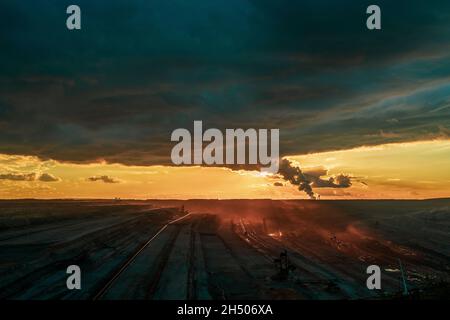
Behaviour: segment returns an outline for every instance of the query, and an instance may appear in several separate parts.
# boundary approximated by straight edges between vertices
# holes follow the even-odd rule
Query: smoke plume
[[[280,163],[279,172],[278,172],[284,179],[288,181],[292,184],[298,186],[299,191],[303,191],[312,199],[316,199],[316,196],[312,189],[310,180],[308,180],[299,167],[292,166],[292,162],[286,159],[282,159]]]
[[[355,178],[348,175],[342,173],[334,176],[327,179],[321,178],[329,173],[327,170],[321,167],[318,168],[308,169],[303,170],[304,175],[307,180],[311,182],[311,186],[314,188],[349,188],[352,184],[352,179]]]
[[[280,166],[279,173],[283,178],[284,180],[288,181],[292,184],[298,186],[298,189],[305,192],[312,199],[319,199],[318,195],[314,193],[313,188],[348,188],[352,186],[352,181],[356,178],[349,175],[341,174],[336,175],[327,179],[321,177],[328,174],[328,170],[322,167],[311,168],[302,171],[299,167],[294,166],[290,160],[282,159]],[[365,184],[364,182],[360,181],[361,183]]]

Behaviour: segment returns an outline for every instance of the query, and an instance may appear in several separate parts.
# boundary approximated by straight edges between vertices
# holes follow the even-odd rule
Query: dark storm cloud
[[[372,32],[365,29],[366,9],[372,1],[275,1],[271,0],[189,1],[94,1],[78,0],[82,13],[82,31],[68,31],[65,27],[67,1],[19,1],[5,0],[0,3],[0,71],[0,152],[35,155],[45,158],[81,162],[100,160],[130,164],[170,164],[170,132],[180,126],[192,130],[193,120],[204,120],[204,127],[233,128],[280,128],[280,150],[283,155],[348,148],[363,145],[448,136],[450,113],[450,1],[377,1],[382,10],[382,30]]]

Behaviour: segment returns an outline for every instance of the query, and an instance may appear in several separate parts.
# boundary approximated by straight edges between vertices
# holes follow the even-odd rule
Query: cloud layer
[[[0,174],[0,180],[21,181],[32,181],[51,182],[60,181],[60,179],[51,174],[47,173],[37,174],[33,172],[31,173],[8,173]]]
[[[88,178],[88,181],[94,182],[99,181],[101,181],[105,183],[119,183],[119,181],[111,177],[104,175],[102,176],[93,176]]]
[[[373,32],[365,28],[367,1],[274,1],[270,0],[190,1],[77,1],[82,10],[82,31],[72,32],[64,28],[65,3],[57,3],[4,0],[0,4],[3,17],[0,22],[0,98],[0,153],[34,155],[41,157],[74,162],[106,161],[128,164],[170,164],[170,133],[177,128],[192,128],[193,120],[203,120],[206,128],[280,128],[281,155],[290,155],[383,143],[449,137],[450,101],[450,1],[377,1],[382,10],[382,30]],[[314,184],[347,185],[346,177],[335,177],[331,182],[318,181]]]

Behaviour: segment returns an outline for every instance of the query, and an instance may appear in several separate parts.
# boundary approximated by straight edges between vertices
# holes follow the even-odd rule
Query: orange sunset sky
[[[196,198],[271,198],[275,199],[298,198],[307,198],[305,194],[278,176],[262,174],[258,171],[235,171],[225,168],[209,167],[137,166],[104,163],[78,164],[48,160],[44,161],[32,156],[9,155],[1,154],[0,159],[0,168],[3,173],[0,182],[0,198],[112,198],[116,197],[140,199],[155,198],[177,198],[181,199]],[[287,156],[305,172],[319,168],[327,170],[326,178],[343,173],[352,176],[352,185],[348,188],[315,188],[314,192],[320,195],[322,199],[361,199],[396,198],[405,199],[444,197],[450,196],[450,173],[448,166],[450,155],[450,140],[434,140],[405,143],[397,143],[312,154]]]
[[[0,2],[4,26],[0,31],[0,198],[180,198],[240,198],[307,199],[306,194],[288,181],[296,182],[313,197],[324,199],[414,199],[450,197],[450,1],[440,3],[441,10],[423,0],[407,6],[398,1],[383,1],[383,28],[370,31],[366,26],[367,6],[353,2],[342,5],[341,1],[180,1],[113,1],[107,6],[97,1],[84,1],[81,8],[86,15],[81,30],[68,30],[65,25],[65,5],[45,6],[39,1],[5,1]],[[171,133],[180,128],[193,132],[194,121],[202,121],[204,129],[279,129],[279,156],[300,169],[288,167],[294,176],[262,174],[258,171],[237,170],[221,167],[176,167],[171,165]]]

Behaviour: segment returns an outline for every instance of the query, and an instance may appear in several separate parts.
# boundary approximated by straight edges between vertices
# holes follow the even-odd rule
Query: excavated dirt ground
[[[426,201],[287,201],[253,200],[123,201],[0,201],[0,299],[92,299],[104,288],[101,299],[377,299],[401,297],[403,289],[400,260],[404,270],[406,283],[410,293],[422,297],[432,297],[435,291],[448,298],[448,282],[450,278],[450,200],[443,199]],[[382,271],[382,290],[368,290],[366,286],[366,267],[373,264],[379,265]],[[82,271],[82,290],[68,290],[66,286],[66,268],[71,264],[79,265]],[[292,270],[286,274],[279,274],[279,263],[273,262],[285,251]],[[117,271],[162,228],[164,229],[117,275]],[[166,224],[189,213],[190,215],[174,223]],[[105,285],[116,275],[114,281],[105,289]]]

